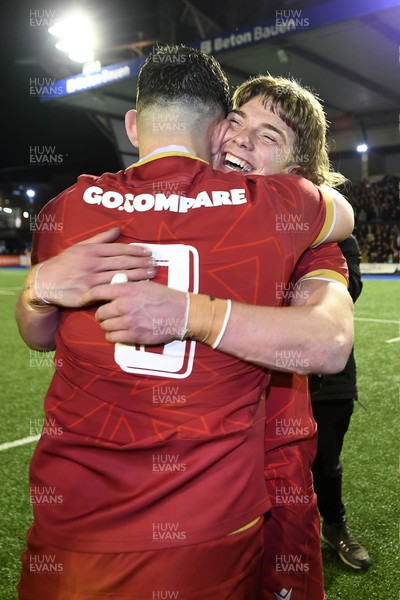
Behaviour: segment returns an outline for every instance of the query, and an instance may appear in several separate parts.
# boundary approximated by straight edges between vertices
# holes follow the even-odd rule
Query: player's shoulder
[[[322,196],[318,187],[308,180],[295,174],[282,174],[260,175],[255,175],[247,176],[248,186],[256,197],[268,198],[271,205],[275,206],[279,210],[285,209],[289,211],[297,210],[303,214],[312,214],[319,207]]]
[[[100,186],[108,186],[120,184],[124,182],[127,176],[127,171],[121,170],[115,173],[111,172],[106,172],[100,175],[84,174],[80,175],[77,179],[76,185],[79,186],[83,185]]]
[[[264,176],[263,179],[266,186],[274,188],[278,191],[291,190],[302,191],[303,193],[315,195],[320,189],[313,183],[304,177],[291,173],[279,173],[281,174],[276,174]]]

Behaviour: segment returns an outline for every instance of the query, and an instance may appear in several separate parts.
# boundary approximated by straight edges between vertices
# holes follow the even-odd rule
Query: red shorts
[[[266,461],[265,474],[268,492],[273,506],[270,512],[266,516],[264,524],[264,537],[263,600],[308,600],[323,600],[325,596],[322,558],[320,540],[320,520],[316,497],[313,487],[311,467],[315,455],[316,443],[316,436],[310,439],[306,439],[278,448],[266,453]]]
[[[263,587],[262,600],[285,600],[286,596],[290,598],[289,593],[292,589],[292,600],[325,600],[322,559],[320,541],[319,516],[315,494],[313,500],[308,504],[306,509],[287,506],[280,508],[273,508],[266,516],[264,526],[264,550]]]
[[[160,550],[125,553],[95,554],[71,552],[45,545],[37,535],[33,524],[27,536],[27,549],[22,555],[22,571],[18,588],[20,600],[157,600],[169,598],[180,600],[259,600],[262,569],[263,527],[261,519],[256,525],[240,533],[204,543]]]

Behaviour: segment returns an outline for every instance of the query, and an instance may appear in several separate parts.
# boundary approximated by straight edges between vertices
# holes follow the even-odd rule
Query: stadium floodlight
[[[3,208],[3,212],[10,214],[12,213],[12,209],[8,207],[4,207],[6,208]]]
[[[26,211],[23,212],[23,217],[26,218],[28,218],[29,217],[29,213]]]
[[[92,27],[90,21],[86,15],[82,13],[75,13],[59,21],[49,28],[49,33],[59,39],[55,47],[61,51],[66,52],[71,60],[81,63],[86,63],[94,60],[94,48],[95,42]]]
[[[26,195],[30,198],[34,198],[36,194],[36,192],[32,189],[27,189],[26,191]]]
[[[360,143],[362,144],[358,144],[356,148],[357,152],[362,153],[366,153],[368,150],[368,145],[364,143]]]

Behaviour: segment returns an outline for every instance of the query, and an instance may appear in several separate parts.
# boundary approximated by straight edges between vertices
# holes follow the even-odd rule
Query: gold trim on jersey
[[[238,529],[226,535],[230,536],[233,535],[242,532],[252,527],[258,523],[261,518],[261,516],[259,516],[249,523]]]
[[[333,281],[341,284],[348,288],[348,284],[346,278],[341,274],[335,271],[328,269],[321,269],[317,270],[311,271],[299,279],[298,283],[305,280],[312,279],[320,279],[324,280]]]
[[[160,158],[168,157],[172,156],[173,157],[184,157],[199,161],[204,163],[208,165],[209,163],[205,160],[197,156],[188,153],[177,151],[168,151],[166,152],[162,152],[141,160],[129,166],[126,170],[139,166]]]
[[[333,200],[328,193],[319,188],[320,192],[325,200],[326,210],[326,215],[324,224],[318,236],[315,241],[311,245],[312,248],[323,242],[330,232],[335,223],[336,212],[336,208]]]

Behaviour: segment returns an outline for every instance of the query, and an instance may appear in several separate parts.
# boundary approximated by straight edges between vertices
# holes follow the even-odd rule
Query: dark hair
[[[279,116],[294,133],[295,137],[294,147],[292,151],[292,158],[301,165],[297,173],[319,185],[323,183],[334,187],[344,183],[346,179],[342,174],[333,171],[329,162],[328,149],[326,138],[327,122],[321,101],[318,96],[299,84],[295,80],[268,75],[253,78],[240,85],[236,90],[233,96],[233,108],[239,108],[255,97],[265,106],[270,106],[272,111]]]
[[[213,112],[219,111],[226,115],[229,105],[229,86],[227,78],[218,62],[211,56],[192,48],[177,45],[173,46],[157,46],[152,53],[148,56],[139,73],[137,85],[137,109],[139,114],[146,107],[174,102],[186,103],[195,111],[195,104],[200,103]]]

